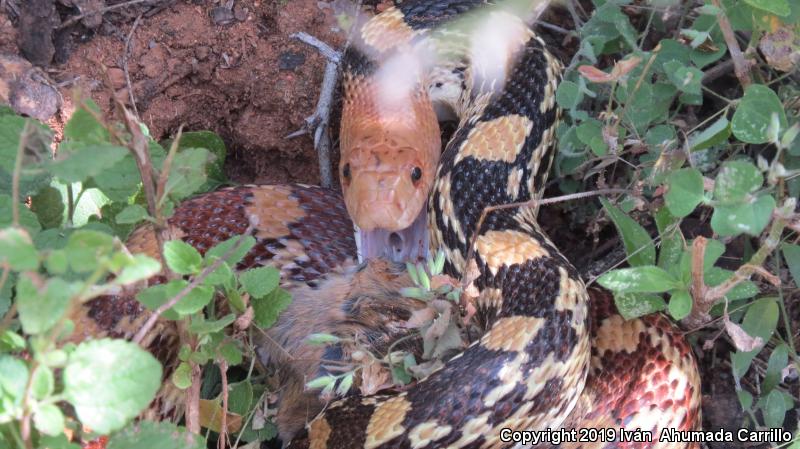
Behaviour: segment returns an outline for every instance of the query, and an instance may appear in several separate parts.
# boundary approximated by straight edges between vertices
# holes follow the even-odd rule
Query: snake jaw
[[[364,230],[355,225],[355,238],[357,245],[359,262],[372,259],[387,259],[395,262],[416,261],[427,257],[429,248],[429,237],[427,225],[427,209],[423,207],[418,216],[407,228],[395,231],[390,231],[380,228],[369,230]]]

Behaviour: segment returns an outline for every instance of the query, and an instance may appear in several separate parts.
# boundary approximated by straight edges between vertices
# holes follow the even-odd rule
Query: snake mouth
[[[356,239],[358,250],[359,263],[371,259],[382,258],[397,262],[414,262],[425,259],[428,253],[429,239],[427,224],[427,210],[423,207],[416,219],[407,227],[401,230],[391,231],[380,228],[376,228],[368,231],[360,229],[356,226]]]

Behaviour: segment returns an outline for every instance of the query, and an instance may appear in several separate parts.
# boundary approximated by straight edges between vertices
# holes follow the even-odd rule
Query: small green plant
[[[575,33],[581,43],[555,96],[566,117],[558,130],[559,152],[555,166],[560,188],[567,193],[611,186],[628,188],[632,194],[601,202],[605,217],[615,225],[625,250],[627,267],[611,269],[595,280],[614,293],[618,309],[628,319],[663,310],[693,331],[718,325],[736,349],[730,356],[737,393],[752,426],[783,427],[786,413],[799,400],[781,382],[799,367],[791,320],[787,313],[787,300],[800,281],[797,199],[800,195],[800,120],[797,109],[797,71],[800,4],[791,1],[707,0],[701,5],[670,0],[642,6],[628,2],[595,0],[595,9]],[[758,399],[742,385],[756,355],[771,346],[767,371],[754,376],[762,380]],[[594,220],[594,211],[581,207],[572,210],[577,221]],[[684,10],[675,24],[667,8]]]
[[[117,122],[106,121],[92,102],[78,99],[80,106],[65,127],[63,141],[58,144],[55,158],[51,156],[52,137],[48,128],[4,110],[0,111],[0,177],[9,182],[0,184],[0,402],[0,447],[74,447],[65,436],[66,431],[92,430],[83,439],[110,434],[109,446],[146,447],[153,438],[176,448],[207,446],[199,434],[201,427],[214,428],[214,417],[203,411],[210,409],[239,420],[238,437],[245,442],[271,439],[275,433],[272,425],[252,419],[262,401],[252,399],[264,389],[251,383],[253,351],[239,335],[249,332],[251,322],[266,329],[292,299],[279,285],[279,271],[265,267],[236,272],[234,268],[256,242],[251,236],[233,238],[210,249],[204,255],[180,240],[159,242],[164,265],[149,256],[129,253],[122,242],[137,222],[148,222],[161,229],[179,200],[226,182],[221,170],[226,148],[215,134],[206,132],[181,133],[163,146],[149,137],[145,128],[122,108]],[[131,422],[149,405],[162,385],[164,367],[141,345],[158,318],[172,321],[182,342],[177,366],[168,366],[173,384],[191,391],[185,407],[196,417],[185,422],[188,429],[168,423]],[[140,290],[135,299],[154,312],[130,339],[83,339],[82,323],[73,322],[74,312],[101,295],[131,295],[130,289],[157,274],[166,275],[167,282]],[[201,367],[219,366],[216,397],[211,391],[201,392]],[[244,365],[245,378],[228,384],[228,367]],[[212,301],[216,291],[225,294],[225,304]],[[233,428],[216,426],[216,432]]]

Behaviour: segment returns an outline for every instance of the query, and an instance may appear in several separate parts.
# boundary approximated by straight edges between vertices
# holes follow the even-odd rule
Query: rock
[[[142,68],[142,72],[149,78],[155,78],[163,74],[165,68],[168,55],[163,45],[157,45],[153,47],[140,59],[139,64]]]
[[[211,51],[210,47],[201,45],[195,48],[195,54],[196,58],[200,61],[203,61],[207,59]]]
[[[279,54],[279,70],[294,70],[298,67],[305,63],[306,58],[305,54],[298,52],[287,51]]]
[[[24,57],[28,59],[32,64],[45,67],[49,65],[55,53],[55,48],[53,42],[53,30],[61,23],[53,0],[30,0],[21,3],[17,41],[18,47]]]
[[[126,83],[125,75],[123,70],[119,68],[108,68],[108,75],[112,86],[115,90],[120,88],[125,87]]]
[[[231,9],[221,6],[219,6],[214,8],[210,11],[210,15],[213,23],[216,25],[227,25],[231,23],[235,20],[235,16]]]
[[[241,6],[241,4],[237,4],[234,8],[233,10],[233,14],[236,19],[237,20],[241,22],[245,21],[247,18],[248,12],[248,8]]]
[[[118,90],[114,93],[114,98],[118,101],[126,105],[130,105],[130,96],[129,91],[127,88],[123,88]]]
[[[0,55],[0,102],[9,105],[18,113],[30,116],[42,121],[46,121],[56,113],[61,106],[61,97],[58,92],[48,81],[45,74],[20,57],[8,55]]]

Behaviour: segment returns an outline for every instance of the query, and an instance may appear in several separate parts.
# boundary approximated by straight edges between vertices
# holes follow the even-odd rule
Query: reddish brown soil
[[[305,117],[314,110],[326,61],[315,49],[289,38],[292,33],[304,31],[336,47],[344,42],[345,34],[338,26],[330,4],[313,0],[272,1],[266,0],[236,0],[228,20],[219,21],[217,5],[210,1],[178,2],[149,17],[143,15],[134,31],[127,60],[134,99],[140,116],[156,139],[169,137],[182,125],[189,130],[210,129],[222,136],[228,146],[227,173],[233,181],[262,183],[291,181],[318,183],[318,161],[309,136],[285,139],[286,135],[302,127]],[[95,33],[86,30],[73,32],[72,46],[56,51],[55,62],[67,52],[66,64],[52,64],[48,71],[56,83],[78,78],[72,85],[86,93],[106,111],[112,107],[112,95],[131,104],[124,74],[125,43],[135,21],[106,14],[104,23]],[[0,18],[0,53],[18,54],[16,43],[17,30],[4,13]],[[63,114],[54,124],[66,118],[72,110],[70,85],[61,89],[66,101]],[[132,18],[141,11],[130,8]]]

